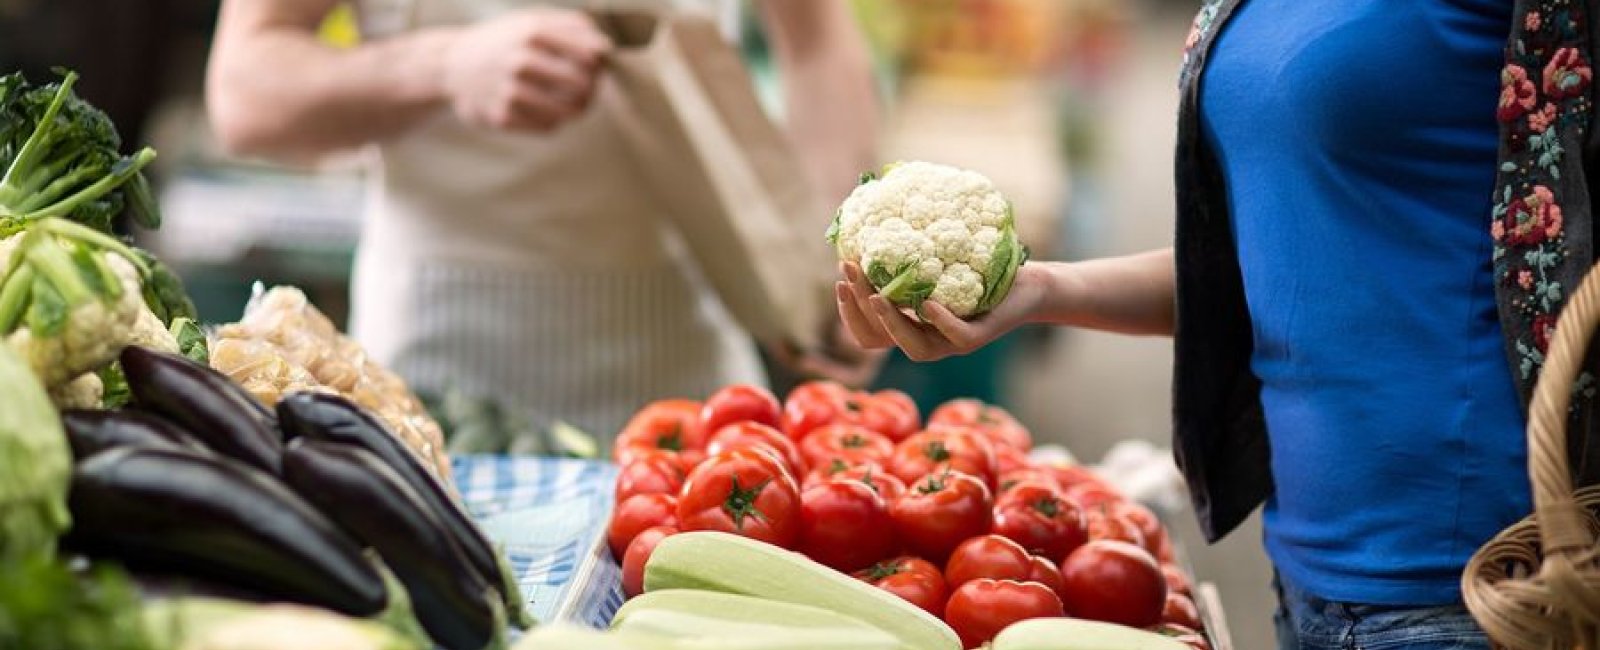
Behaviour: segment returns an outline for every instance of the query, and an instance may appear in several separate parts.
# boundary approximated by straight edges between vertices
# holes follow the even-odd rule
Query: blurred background
[[[1143,250],[1170,244],[1176,70],[1196,0],[853,0],[863,28],[872,42],[887,110],[883,160],[924,159],[971,168],[992,177],[1015,205],[1022,235],[1037,259],[1077,259]],[[154,175],[168,224],[145,242],[182,273],[206,323],[237,320],[254,281],[298,285],[327,313],[340,322],[347,310],[348,280],[364,197],[359,155],[293,169],[222,157],[210,136],[202,103],[203,67],[217,8],[215,0],[0,0],[0,70],[22,69],[32,78],[45,79],[54,65],[81,71],[80,93],[112,114],[127,142],[146,142],[160,150]],[[972,356],[925,366],[892,358],[878,383],[910,392],[926,410],[950,397],[975,396],[1012,408],[1042,442],[1062,443],[1081,459],[1096,461],[1119,441],[1143,439],[1165,448],[1169,443],[1170,342],[1040,328],[1022,331]],[[1270,571],[1264,558],[1256,519],[1217,546],[1205,546],[1188,512],[1178,512],[1168,522],[1183,541],[1199,578],[1219,584],[1237,649],[1272,647]],[[775,107],[777,88],[762,35],[752,23],[742,44],[757,86]],[[329,43],[352,45],[358,38],[351,12],[339,11],[322,28]]]

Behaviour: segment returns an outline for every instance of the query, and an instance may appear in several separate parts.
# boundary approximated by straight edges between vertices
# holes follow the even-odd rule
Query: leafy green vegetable
[[[6,345],[0,345],[0,395],[4,405],[0,407],[0,562],[20,561],[34,556],[53,557],[57,536],[68,528],[70,521],[66,500],[70,478],[71,456],[59,418],[44,388],[28,366]],[[0,616],[0,639],[3,639],[5,622]],[[0,584],[0,594],[15,591]],[[0,643],[0,647],[41,647],[27,645],[17,646]]]
[[[132,400],[131,389],[118,362],[107,365],[98,372],[103,388],[101,403],[102,408],[109,409],[121,408]]]
[[[77,573],[62,561],[42,554],[0,560],[0,648],[25,648],[31,650],[167,650],[153,641],[140,616],[141,605],[135,588],[123,573],[112,565],[97,565]]]
[[[209,353],[206,335],[192,319],[185,317],[180,317],[173,320],[170,326],[170,331],[177,343],[180,353],[184,356],[201,364],[209,365]]]
[[[148,252],[141,249],[132,249],[150,269],[150,275],[143,284],[144,296],[147,304],[163,323],[170,326],[177,318],[186,318],[192,321],[199,321],[196,309],[178,276],[167,266]]]
[[[20,231],[31,221],[53,216],[68,217],[102,232],[110,232],[113,220],[126,208],[137,223],[151,228],[160,224],[159,209],[141,170],[155,158],[155,152],[147,147],[131,155],[120,154],[121,140],[108,115],[76,96],[72,89],[78,75],[66,71],[59,82],[33,87],[18,73],[0,77],[0,163],[6,170],[0,181],[0,238]]]

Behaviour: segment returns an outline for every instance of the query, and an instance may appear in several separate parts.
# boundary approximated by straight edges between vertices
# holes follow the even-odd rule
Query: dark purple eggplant
[[[515,583],[499,562],[494,547],[437,478],[425,468],[415,454],[407,448],[378,420],[362,408],[339,396],[324,393],[300,392],[285,396],[276,406],[279,424],[287,438],[309,438],[357,446],[375,455],[393,469],[417,494],[428,508],[444,525],[480,575],[485,576],[500,594],[511,622],[521,623],[525,615]]]
[[[284,600],[322,607],[360,618],[377,614],[387,605],[387,591],[381,575],[363,555],[362,548],[321,513],[274,478],[248,466],[224,458],[174,450],[128,447],[96,454],[75,466],[68,501],[74,525],[63,542],[65,547],[91,556],[113,558],[134,566],[209,579],[265,593]]]
[[[182,356],[159,352],[130,345],[121,352],[120,361],[137,407],[159,414],[180,425],[214,451],[274,474],[278,474],[282,441],[269,412],[245,390],[217,371]]]
[[[109,449],[127,446],[185,450],[209,455],[210,451],[201,443],[175,425],[156,415],[132,410],[106,411],[102,410],[70,409],[62,412],[61,417],[75,458],[80,460]]]
[[[360,541],[372,547],[406,587],[419,622],[437,644],[449,650],[477,650],[489,644],[499,626],[495,610],[501,599],[486,578],[478,573],[441,522],[422,501],[412,487],[375,454],[355,445],[301,438],[289,442],[283,457],[283,480]]]

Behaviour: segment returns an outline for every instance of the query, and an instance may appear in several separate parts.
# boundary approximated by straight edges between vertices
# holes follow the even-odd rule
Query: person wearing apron
[[[457,391],[495,399],[533,414],[562,418],[607,439],[644,403],[666,397],[701,397],[728,383],[765,383],[757,351],[687,261],[645,190],[644,170],[632,164],[606,105],[616,89],[602,68],[610,44],[579,9],[623,9],[706,12],[737,38],[739,0],[536,1],[532,0],[357,0],[364,45],[339,51],[315,42],[313,31],[337,0],[225,0],[208,78],[208,106],[223,146],[238,153],[290,157],[376,144],[368,205],[354,276],[352,331],[377,360],[398,370],[419,392]],[[808,170],[830,200],[843,197],[858,170],[871,166],[876,110],[868,57],[845,3],[769,0],[760,7],[786,81],[788,125]]]

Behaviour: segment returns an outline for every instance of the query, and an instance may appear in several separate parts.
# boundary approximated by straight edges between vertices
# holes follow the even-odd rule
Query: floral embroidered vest
[[[1596,126],[1591,64],[1600,28],[1600,0],[1515,0],[1497,113],[1500,124],[1499,163],[1492,214],[1484,214],[1484,227],[1492,233],[1497,303],[1511,367],[1525,410],[1566,295],[1596,263],[1591,199],[1600,195],[1600,129]],[[1242,522],[1271,492],[1268,443],[1260,400],[1260,384],[1250,370],[1251,328],[1230,227],[1224,180],[1215,157],[1202,136],[1198,119],[1199,91],[1210,46],[1230,15],[1244,0],[1208,0],[1197,15],[1184,48],[1176,160],[1177,208],[1175,252],[1177,263],[1177,319],[1174,374],[1174,446],[1206,538],[1215,542]],[[1590,370],[1578,379],[1569,435],[1580,485],[1600,481],[1600,441],[1600,419],[1593,417],[1598,355],[1591,354]]]

